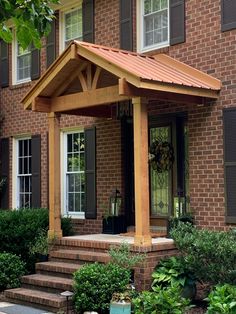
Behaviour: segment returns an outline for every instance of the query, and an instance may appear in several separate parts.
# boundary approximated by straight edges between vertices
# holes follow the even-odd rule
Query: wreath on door
[[[158,172],[160,173],[162,172],[171,170],[174,162],[174,149],[171,143],[170,143],[166,141],[161,141],[155,140],[151,143],[149,151],[149,162],[152,168]]]

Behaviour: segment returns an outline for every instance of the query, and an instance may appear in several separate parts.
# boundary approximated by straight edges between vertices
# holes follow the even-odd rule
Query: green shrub
[[[110,248],[108,252],[111,258],[111,262],[116,264],[124,268],[131,269],[138,265],[137,264],[142,262],[144,260],[145,256],[144,254],[139,254],[131,252],[130,246],[127,242],[123,242],[118,246],[114,246]]]
[[[153,291],[149,292],[150,291],[145,291],[139,294],[138,298],[133,299],[134,311],[135,314],[183,314],[186,310],[190,308],[190,300],[186,299],[181,296],[181,290],[179,286],[175,285],[167,288],[153,287]]]
[[[114,292],[123,292],[126,288],[129,283],[130,277],[130,271],[117,265],[112,263],[106,264],[101,264],[95,263],[93,264],[89,264],[84,266],[74,273],[74,289],[75,293],[74,298],[76,310],[80,313],[83,313],[83,311],[97,311],[101,314],[102,313],[107,313],[109,308],[109,304],[111,299]]]
[[[226,284],[222,286],[216,286],[212,292],[211,292],[206,300],[209,301],[209,305],[207,309],[207,314],[235,314],[236,312],[236,286],[228,285],[230,284]]]
[[[180,223],[176,228],[171,231],[171,235],[174,240],[177,247],[184,256],[189,270],[202,282],[208,282],[214,285],[220,283],[236,283],[236,235],[233,231],[225,232],[219,232],[203,229],[199,229],[189,224]]]
[[[18,256],[8,253],[3,252],[5,253],[0,253],[0,291],[11,288],[15,288],[19,286],[20,286],[20,277],[24,275],[25,273],[25,265]]]
[[[29,272],[34,271],[35,257],[29,254],[29,249],[32,244],[35,240],[41,229],[47,230],[49,218],[48,209],[30,209],[8,210],[0,210],[0,251],[3,252],[3,251],[15,254],[21,257],[24,262],[25,260],[27,269]],[[63,235],[69,235],[72,229],[71,224],[70,218],[62,218],[62,228],[66,227],[65,228],[65,234],[63,230]]]

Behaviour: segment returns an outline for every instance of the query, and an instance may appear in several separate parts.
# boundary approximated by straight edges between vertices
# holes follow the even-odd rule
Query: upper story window
[[[60,24],[61,36],[60,49],[61,51],[65,49],[69,44],[72,40],[82,40],[83,36],[82,29],[82,5],[80,5],[76,7],[70,7],[70,8],[66,10],[61,12],[61,20]]]
[[[143,3],[143,49],[155,46],[163,46],[169,43],[169,5],[168,0],[144,0]]]
[[[137,0],[137,48],[139,52],[145,52],[165,47],[171,45],[179,44],[185,42],[185,0]]]
[[[24,50],[21,45],[17,42],[17,40],[16,35],[15,37],[12,44],[12,83],[14,84],[18,84],[28,82],[32,80],[38,79],[40,76],[40,50],[35,48],[31,45]]]
[[[17,82],[28,81],[30,80],[31,72],[31,51],[29,47],[24,50],[23,49],[19,44],[20,43],[17,43],[16,64],[16,72],[17,76],[16,78]]]

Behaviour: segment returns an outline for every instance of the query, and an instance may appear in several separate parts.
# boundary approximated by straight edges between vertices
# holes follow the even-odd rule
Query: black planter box
[[[125,220],[125,216],[121,215],[122,216],[110,216],[112,217],[103,218],[103,233],[106,234],[114,234],[125,233],[127,230],[127,228]]]

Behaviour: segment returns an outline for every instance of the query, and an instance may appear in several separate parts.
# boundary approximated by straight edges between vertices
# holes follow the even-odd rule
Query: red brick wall
[[[187,0],[186,5],[186,42],[162,50],[171,56],[211,75],[221,80],[223,85],[219,100],[201,107],[167,104],[152,104],[149,111],[156,114],[178,111],[188,111],[189,136],[190,144],[189,150],[190,164],[190,185],[191,207],[195,214],[198,225],[218,229],[225,229],[225,222],[223,156],[222,117],[222,107],[236,106],[236,30],[222,33],[220,29],[220,0],[204,0],[200,2],[196,0]],[[102,213],[108,205],[109,196],[114,186],[122,190],[120,126],[118,121],[69,116],[62,116],[61,121],[61,127],[72,126],[88,126],[95,123],[97,127],[97,163],[98,221],[87,221],[78,227],[82,233],[100,231]],[[2,89],[1,96],[1,109],[4,116],[4,120],[0,136],[13,136],[27,133],[34,134],[42,133],[42,206],[47,206],[47,138],[47,120],[45,114],[28,112],[23,110],[20,100],[32,84],[24,84],[20,86],[12,86]],[[119,0],[95,0],[95,39],[96,43],[119,48]],[[42,72],[45,71],[45,47],[41,52]],[[134,39],[136,24],[134,20]]]
[[[208,227],[216,230],[221,229],[226,229],[225,220],[224,178],[223,159],[223,137],[222,108],[231,107],[236,107],[236,29],[222,33],[221,30],[221,11],[220,0],[200,1],[194,0],[186,1],[186,42],[178,45],[167,48],[165,52],[171,56],[219,79],[222,81],[222,89],[218,101],[208,104],[203,107],[192,106],[185,107],[188,111],[189,130],[190,186],[191,207],[194,211],[197,222],[200,226]]]

